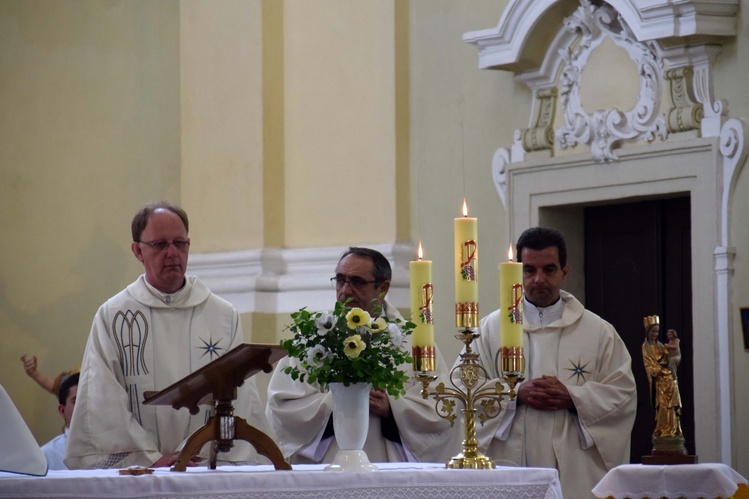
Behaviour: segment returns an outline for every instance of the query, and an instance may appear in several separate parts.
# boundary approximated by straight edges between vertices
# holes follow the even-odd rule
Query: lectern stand
[[[192,373],[178,382],[159,392],[145,392],[144,397],[144,404],[162,405],[171,405],[174,409],[187,408],[193,416],[199,412],[198,405],[213,402],[215,409],[215,413],[204,426],[193,433],[187,440],[180,453],[172,471],[185,471],[190,459],[197,454],[206,443],[213,441],[209,462],[210,469],[216,469],[217,453],[229,451],[233,445],[233,440],[239,439],[247,441],[261,454],[269,458],[276,469],[290,470],[291,466],[285,461],[279,448],[269,436],[248,424],[244,419],[233,415],[233,402],[237,397],[237,389],[248,378],[260,371],[272,372],[273,364],[288,353],[278,345],[250,344],[245,343],[238,346],[212,362]]]

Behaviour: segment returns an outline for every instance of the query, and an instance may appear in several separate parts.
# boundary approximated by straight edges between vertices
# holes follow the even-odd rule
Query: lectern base
[[[187,465],[192,457],[196,455],[206,443],[213,441],[214,445],[209,462],[209,469],[216,469],[217,446],[227,448],[231,446],[231,440],[239,439],[249,442],[259,454],[266,456],[273,464],[276,470],[292,470],[291,465],[285,461],[280,450],[268,435],[248,424],[241,418],[234,416],[217,416],[210,418],[208,422],[189,437],[178,457],[176,462],[171,471],[186,472]],[[222,418],[233,418],[233,425],[236,433],[227,441],[222,433]],[[224,419],[224,426],[226,426],[226,419]]]

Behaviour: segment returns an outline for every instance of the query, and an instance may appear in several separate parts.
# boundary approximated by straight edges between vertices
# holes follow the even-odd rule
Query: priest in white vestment
[[[498,417],[476,425],[480,452],[495,460],[495,464],[555,468],[559,470],[564,498],[592,498],[591,490],[610,469],[629,462],[630,436],[636,412],[637,399],[630,354],[613,326],[588,310],[572,295],[559,289],[568,271],[565,242],[561,234],[553,229],[537,227],[524,231],[517,243],[518,260],[523,264],[524,305],[523,310],[523,346],[526,365],[525,380],[518,389],[516,401],[502,400],[502,411]],[[471,346],[478,353],[492,383],[501,377],[497,355],[500,344],[500,310],[480,320],[480,336]]]
[[[161,467],[174,465],[182,444],[196,430],[204,425],[210,416],[211,406],[201,406],[198,414],[192,416],[185,407],[177,410],[167,405],[143,405],[144,392],[164,389],[244,342],[238,313],[231,304],[215,295],[196,277],[185,275],[189,246],[187,214],[182,209],[168,203],[159,202],[147,205],[134,217],[132,225],[132,252],[145,267],[145,273],[129,286],[102,305],[96,314],[83,357],[75,409],[71,424],[65,463],[70,469],[140,466]],[[234,402],[235,414],[264,432],[267,427],[254,379],[250,377],[238,390],[238,397]],[[218,454],[219,462],[269,462],[266,458],[258,455],[249,443],[237,440],[231,452]],[[199,456],[208,458],[208,444]]]
[[[436,414],[434,400],[424,400],[420,393],[421,385],[414,383],[411,364],[400,366],[410,379],[406,384],[407,394],[396,399],[384,392],[371,391],[369,432],[363,449],[371,462],[397,462],[404,461],[445,462],[460,450],[446,447],[444,443],[451,432],[460,431]],[[266,413],[269,423],[284,457],[293,463],[331,463],[338,450],[332,428],[332,394],[316,383],[311,384],[293,379],[282,370],[289,365],[301,366],[297,359],[286,357],[278,363],[269,383]],[[392,272],[388,260],[376,250],[352,247],[345,252],[339,261],[333,280],[336,284],[337,300],[343,302],[350,299],[346,306],[361,308],[373,315],[377,307],[382,306],[382,314],[392,319],[401,317],[398,311],[383,298],[389,289]],[[436,353],[437,374],[445,375],[446,367],[438,349]],[[404,346],[410,350],[410,341]]]

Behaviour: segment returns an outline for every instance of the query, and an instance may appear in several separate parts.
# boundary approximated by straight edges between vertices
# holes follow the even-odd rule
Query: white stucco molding
[[[660,54],[667,66],[671,68],[692,68],[693,74],[693,86],[692,91],[696,101],[703,105],[703,116],[701,120],[701,135],[707,137],[718,137],[722,132],[723,125],[727,119],[729,109],[727,100],[716,98],[714,91],[713,80],[714,67],[715,61],[721,50],[721,46],[716,43],[705,43],[691,46],[660,47]]]
[[[667,135],[665,116],[658,114],[661,104],[664,67],[651,45],[637,41],[626,23],[622,23],[616,11],[607,5],[599,7],[588,4],[580,7],[564,20],[565,28],[572,33],[579,33],[580,39],[578,43],[565,47],[561,54],[565,66],[560,76],[561,100],[564,111],[565,124],[557,130],[556,135],[559,146],[563,149],[580,144],[590,146],[593,157],[600,162],[618,159],[613,148],[624,141],[646,140],[651,141],[658,136],[664,141]],[[582,104],[580,96],[580,84],[585,66],[589,57],[607,37],[625,50],[636,64],[640,78],[640,89],[637,102],[632,109],[625,111],[615,108],[603,109],[588,113]]]
[[[681,39],[692,37],[731,37],[736,35],[736,16],[740,0],[608,0],[608,4],[621,14],[625,22],[629,25],[638,41],[660,40],[666,42],[672,38]],[[476,46],[479,51],[479,67],[483,69],[492,68],[522,72],[536,70],[526,52],[533,50],[531,41],[534,28],[545,23],[547,16],[557,19],[569,13],[582,3],[577,0],[511,0],[505,10],[496,27],[468,32],[463,35],[463,40]],[[545,46],[541,53],[547,52]],[[589,3],[583,0],[582,4]]]
[[[747,145],[749,134],[749,127],[743,119],[729,119],[723,127],[720,136],[720,151],[723,157],[722,179],[721,214],[722,215],[720,237],[721,237],[720,246],[731,247],[732,243],[730,231],[731,223],[731,205],[738,177],[747,157]]]
[[[731,206],[739,173],[745,163],[747,155],[747,140],[749,136],[749,128],[744,120],[730,119],[723,126],[720,137],[720,151],[723,158],[720,217],[720,244],[716,246],[714,253],[715,260],[716,292],[715,303],[717,320],[716,329],[716,347],[719,359],[729,359],[719,364],[718,381],[716,388],[720,393],[719,400],[722,405],[720,413],[722,415],[720,432],[722,453],[721,460],[726,463],[734,462],[736,449],[731,446],[731,429],[738,424],[725,415],[733,414],[731,387],[735,386],[732,376],[733,356],[732,342],[733,318],[732,282],[734,271],[734,262],[736,251],[732,245],[731,230]]]
[[[503,205],[507,210],[507,167],[510,162],[510,152],[506,149],[500,148],[495,151],[492,162],[492,177],[497,191]]]
[[[592,155],[600,162],[615,160],[614,150],[624,143],[666,137],[665,117],[660,116],[662,96],[660,91],[665,70],[688,70],[692,87],[682,93],[694,99],[694,120],[686,128],[674,127],[676,131],[699,128],[702,136],[718,137],[728,114],[728,102],[715,97],[713,87],[713,66],[724,38],[736,36],[736,16],[739,0],[698,1],[646,0],[612,0],[595,5],[589,0],[511,0],[495,28],[464,33],[464,40],[475,45],[479,52],[479,68],[512,71],[516,80],[530,87],[533,96],[532,117],[540,113],[546,103],[538,96],[558,85],[565,125],[556,131],[557,144],[561,149],[579,144],[590,147]],[[587,113],[577,98],[579,81],[588,57],[604,37],[608,37],[628,52],[637,66],[640,77],[640,91],[637,104],[630,110],[611,108]],[[515,131],[511,157],[512,162],[523,161],[526,151],[533,150],[522,140],[537,126],[531,117],[529,128]],[[675,102],[668,114],[681,119],[693,110],[683,102]]]
[[[198,276],[215,293],[231,302],[242,313],[254,312],[272,314],[289,313],[304,307],[314,310],[329,310],[335,302],[335,293],[330,281],[341,254],[346,250],[346,246],[287,249],[271,248],[219,253],[191,254],[188,263],[187,274]],[[365,245],[380,252],[391,262],[393,273],[388,300],[400,309],[410,307],[409,292],[408,262],[414,258],[416,251],[412,244],[394,244]]]

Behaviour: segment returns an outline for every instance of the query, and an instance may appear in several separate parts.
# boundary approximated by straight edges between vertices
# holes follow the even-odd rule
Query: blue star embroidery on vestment
[[[569,358],[572,368],[563,368],[566,370],[572,371],[571,375],[568,378],[569,381],[573,376],[577,376],[576,380],[579,385],[579,378],[582,377],[583,381],[586,381],[585,374],[591,374],[587,371],[585,369],[589,363],[584,364],[586,365],[581,365],[581,361],[579,357],[577,364]]]
[[[217,357],[220,356],[220,351],[224,349],[217,346],[223,338],[220,339],[214,343],[211,335],[208,342],[201,338],[199,340],[203,342],[204,346],[198,346],[197,348],[205,350],[203,354],[200,358],[204,357],[206,354],[210,354],[210,359],[213,360],[214,353]]]

